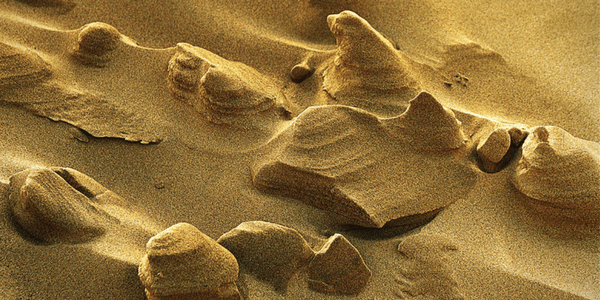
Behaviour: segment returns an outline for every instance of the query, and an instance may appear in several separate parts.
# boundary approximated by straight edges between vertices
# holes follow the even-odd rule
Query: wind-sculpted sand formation
[[[390,41],[374,29],[361,17],[350,11],[345,11],[335,15],[327,16],[327,23],[337,42],[337,49],[335,55],[327,64],[323,74],[323,89],[338,103],[374,110],[380,113],[396,114],[419,92],[420,87],[414,73],[411,69],[410,62],[402,52],[398,51]]]
[[[175,54],[169,62],[168,86],[174,97],[182,100],[204,115],[210,122],[218,124],[226,124],[244,127],[244,122],[249,116],[264,115],[269,115],[273,118],[277,117],[276,103],[281,107],[283,95],[277,89],[270,79],[244,64],[228,61],[204,49],[185,44],[178,44]]]
[[[15,221],[25,232],[37,240],[45,242],[84,242],[105,233],[106,227],[119,222],[116,218],[111,216],[100,208],[101,202],[119,200],[117,195],[106,195],[111,192],[85,175],[69,168],[37,169],[33,168],[16,174],[10,178],[9,201]]]
[[[405,113],[395,118],[381,119],[366,111],[346,106],[321,106],[307,109],[276,139],[267,144],[266,159],[254,166],[253,182],[257,188],[301,200],[306,203],[341,217],[340,223],[379,228],[389,223],[408,225],[425,222],[433,218],[438,211],[468,193],[475,180],[474,169],[468,166],[465,142],[460,123],[451,111],[444,108],[429,94],[424,92],[411,101]]]
[[[149,240],[147,246],[147,255],[142,258],[139,269],[139,276],[145,287],[147,297],[152,300],[173,299],[240,299],[240,295],[235,283],[239,271],[239,267],[235,257],[231,253],[193,226],[187,223],[178,223],[161,232]]]
[[[544,44],[537,37],[508,53],[505,46],[518,34],[500,38],[492,31],[510,26],[491,19],[477,27],[468,19],[486,13],[486,4],[453,5],[434,2],[287,1],[271,2],[184,1],[158,4],[114,1],[10,1],[0,4],[0,234],[0,299],[563,299],[600,299],[598,276],[600,261],[600,105],[596,99],[581,98],[598,90],[575,92],[542,76],[536,79],[516,54]],[[588,26],[579,24],[573,28],[550,28],[574,42]],[[568,62],[585,69],[586,53]],[[566,73],[576,74],[558,59],[548,58]],[[514,5],[526,8],[527,0]]]

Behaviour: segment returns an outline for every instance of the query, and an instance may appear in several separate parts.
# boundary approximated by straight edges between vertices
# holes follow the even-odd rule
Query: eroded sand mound
[[[561,215],[575,222],[585,224],[597,230],[600,225],[600,144],[574,137],[559,127],[549,127],[536,127],[523,144],[523,153],[516,169],[513,181],[516,188],[531,199],[538,205],[546,208],[546,213]]]
[[[276,139],[267,146],[266,154],[253,166],[253,183],[261,190],[294,198],[338,216],[341,223],[378,228],[390,223],[401,225],[418,224],[432,218],[443,208],[467,194],[475,179],[473,171],[468,165],[460,123],[451,111],[444,109],[430,94],[422,93],[412,101],[407,111],[397,118],[382,119],[362,110],[345,106],[321,106],[307,109]]]

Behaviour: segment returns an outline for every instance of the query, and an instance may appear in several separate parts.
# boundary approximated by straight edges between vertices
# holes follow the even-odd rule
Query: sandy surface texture
[[[496,299],[600,299],[600,4],[596,1],[408,1],[302,0],[266,1],[0,0],[0,299]]]

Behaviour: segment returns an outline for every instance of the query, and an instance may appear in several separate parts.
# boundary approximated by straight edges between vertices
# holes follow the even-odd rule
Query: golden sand
[[[357,1],[353,0],[219,1],[7,0],[0,7],[0,299],[356,299],[600,299],[600,54],[600,7],[597,1]]]

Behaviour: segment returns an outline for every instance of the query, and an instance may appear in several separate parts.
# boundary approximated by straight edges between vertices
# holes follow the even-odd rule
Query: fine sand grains
[[[19,299],[277,299],[389,299],[395,296],[406,299],[594,299],[600,290],[597,282],[600,173],[596,97],[578,99],[575,95],[592,95],[597,88],[577,92],[592,76],[576,74],[598,65],[587,58],[598,39],[590,33],[599,14],[581,1],[542,6],[526,0],[499,5],[498,0],[475,2],[316,0],[284,1],[230,1],[6,0],[0,6],[0,160],[1,221],[0,294]],[[54,165],[84,170],[126,198],[120,198],[83,173]],[[544,82],[530,76],[551,69],[555,82]],[[537,69],[525,71],[512,63],[519,55]],[[527,42],[513,43],[517,31]]]
[[[397,295],[400,299],[425,299],[448,300],[462,300],[466,299],[458,288],[458,284],[454,276],[454,273],[448,263],[449,258],[454,252],[458,251],[458,247],[449,239],[443,236],[434,234],[417,234],[404,239],[398,246],[398,250],[402,256],[401,268],[398,273],[397,282],[399,286],[398,288]]]

